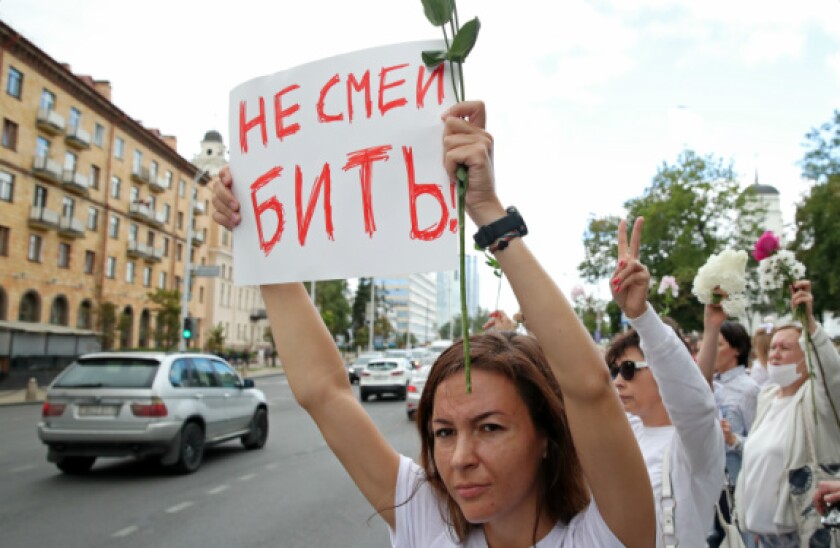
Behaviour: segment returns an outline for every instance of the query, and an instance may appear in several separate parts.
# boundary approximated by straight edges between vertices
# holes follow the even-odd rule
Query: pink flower
[[[758,240],[755,245],[753,252],[753,257],[758,261],[760,261],[771,256],[780,249],[780,239],[771,231],[765,231]]]
[[[658,294],[663,294],[670,289],[671,295],[675,298],[679,295],[679,288],[677,284],[676,280],[674,276],[663,276],[660,282],[658,290]]]
[[[586,296],[584,288],[580,284],[573,287],[571,294],[571,298],[575,301],[582,298],[585,298]]]

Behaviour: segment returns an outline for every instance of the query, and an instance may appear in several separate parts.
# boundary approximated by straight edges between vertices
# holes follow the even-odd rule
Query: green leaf
[[[448,56],[451,61],[458,62],[464,62],[475,45],[480,27],[479,19],[476,17],[463,25],[458,31],[450,47]]]
[[[432,68],[438,65],[447,59],[447,55],[445,51],[423,51],[421,55],[424,65],[430,68]]]
[[[424,8],[425,15],[431,24],[435,26],[441,26],[450,22],[452,14],[452,0],[421,0]]]

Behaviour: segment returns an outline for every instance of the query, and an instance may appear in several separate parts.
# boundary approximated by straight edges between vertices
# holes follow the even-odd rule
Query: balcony
[[[159,228],[164,226],[165,222],[165,215],[163,212],[159,212],[150,209],[151,216],[148,221],[155,226]]]
[[[134,201],[129,206],[129,216],[132,218],[148,222],[152,221],[154,217],[153,211],[149,205],[144,202]]]
[[[205,204],[202,202],[195,202],[194,204],[193,211],[195,215],[204,215],[206,211]]]
[[[148,169],[141,166],[134,169],[132,171],[131,177],[133,181],[143,184],[149,184],[151,179]]]
[[[154,177],[149,180],[149,186],[151,191],[156,193],[160,193],[164,191],[168,188],[166,178]]]
[[[90,133],[80,128],[77,123],[69,127],[64,141],[69,145],[77,149],[82,150],[89,149],[91,145],[91,137]]]
[[[197,246],[199,246],[205,243],[205,238],[203,233],[198,232],[194,232],[192,235],[192,245]]]
[[[64,132],[65,126],[65,122],[64,118],[52,109],[41,108],[38,112],[36,122],[37,127],[46,133],[54,136]]]
[[[60,218],[59,225],[59,235],[61,236],[73,238],[80,238],[85,236],[85,227],[81,220],[71,217],[64,216]]]
[[[89,192],[90,184],[87,176],[81,174],[73,170],[63,170],[62,185],[65,190],[82,195],[87,195]]]
[[[62,180],[63,170],[61,164],[51,159],[47,156],[36,156],[33,165],[33,175],[43,180],[58,183]]]
[[[40,229],[54,229],[59,227],[59,214],[42,206],[31,206],[28,220],[28,224],[31,228]]]

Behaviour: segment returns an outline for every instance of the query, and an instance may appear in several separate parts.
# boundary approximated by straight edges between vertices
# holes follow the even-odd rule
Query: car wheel
[[[408,420],[413,421],[415,418],[415,411],[411,410],[413,411],[407,411],[407,416]]]
[[[189,422],[182,429],[180,440],[180,450],[178,460],[175,464],[175,469],[180,473],[188,474],[196,471],[200,466],[202,461],[204,449],[204,433],[201,427],[195,422]]]
[[[367,402],[369,396],[367,392],[363,390],[360,390],[360,398],[362,402]]]
[[[404,386],[397,394],[399,400],[401,401],[405,401],[407,396],[407,390]]]
[[[246,449],[250,450],[263,448],[267,440],[268,434],[268,416],[265,408],[260,408],[256,410],[251,422],[249,434],[241,437],[241,442]]]
[[[65,457],[55,465],[64,473],[74,475],[84,474],[88,472],[94,464],[96,457]]]

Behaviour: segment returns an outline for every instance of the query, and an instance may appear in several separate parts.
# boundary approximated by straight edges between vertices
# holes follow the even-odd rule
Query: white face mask
[[[769,378],[769,382],[777,384],[784,388],[788,387],[796,382],[802,377],[801,373],[797,372],[798,363],[791,364],[777,365],[768,364],[767,370]]]

